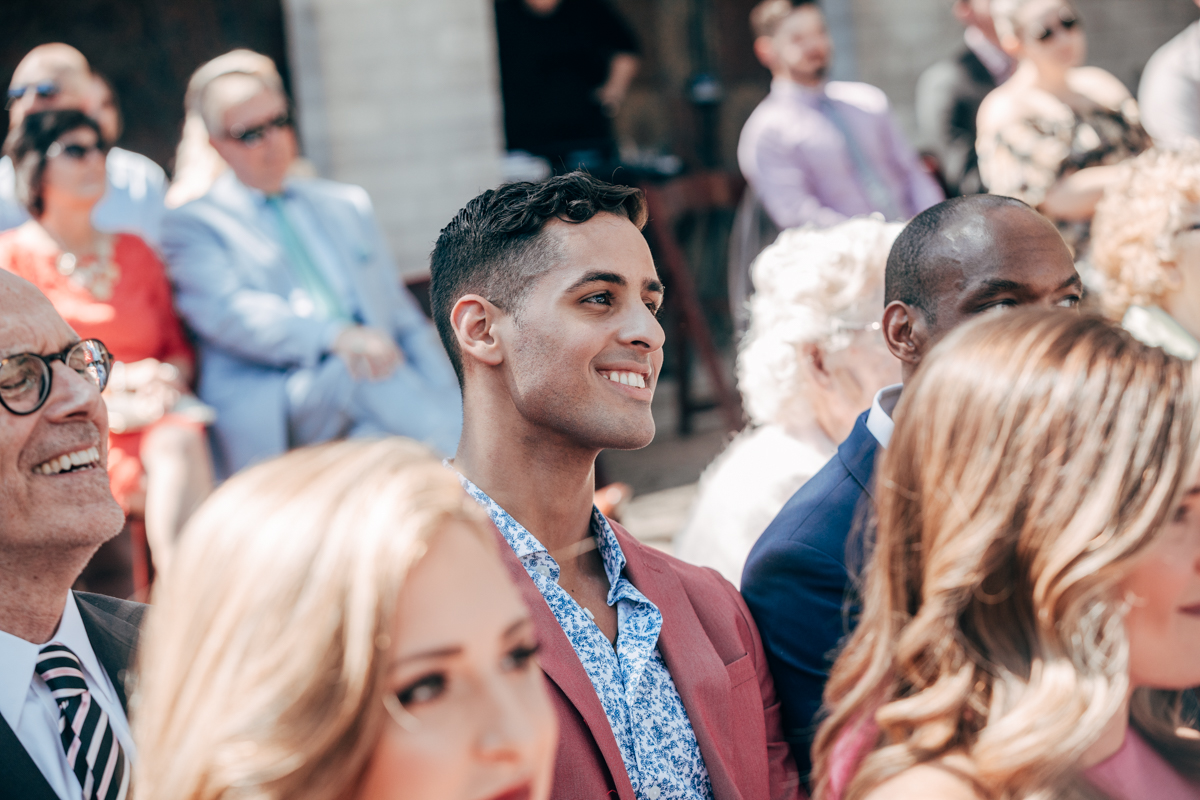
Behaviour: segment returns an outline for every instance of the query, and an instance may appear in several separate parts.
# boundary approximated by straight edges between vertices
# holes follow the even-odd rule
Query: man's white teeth
[[[624,372],[612,371],[607,373],[607,377],[610,381],[619,383],[637,388],[646,388],[645,378],[640,374],[632,372]]]
[[[56,474],[78,466],[91,465],[98,462],[100,458],[99,448],[95,446],[83,450],[77,451],[54,458],[33,468],[34,473],[46,475]]]

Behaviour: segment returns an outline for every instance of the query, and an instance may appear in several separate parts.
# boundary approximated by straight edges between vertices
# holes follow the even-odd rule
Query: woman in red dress
[[[175,537],[190,513],[211,490],[213,482],[211,459],[203,428],[210,410],[196,400],[189,387],[194,365],[193,355],[175,312],[164,268],[154,251],[136,235],[102,233],[92,228],[91,213],[106,189],[106,145],[94,120],[77,111],[53,111],[30,115],[5,146],[16,168],[18,196],[30,212],[32,220],[0,236],[0,267],[27,279],[43,291],[80,337],[101,339],[117,361],[106,394],[111,427],[108,466],[113,494],[129,514],[143,514],[153,559],[160,568],[167,562]]]

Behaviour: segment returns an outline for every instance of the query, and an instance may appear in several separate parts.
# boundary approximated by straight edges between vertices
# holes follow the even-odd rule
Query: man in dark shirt
[[[975,149],[977,113],[983,99],[1011,74],[1015,65],[1011,59],[1000,47],[990,12],[990,0],[954,0],[953,13],[965,27],[963,48],[956,54],[933,64],[922,73],[916,89],[916,111],[920,149],[936,159],[938,171],[949,196],[967,195],[986,191],[980,177]]]
[[[637,70],[639,46],[632,32],[605,0],[496,0],[495,7],[507,149],[525,151],[548,159],[556,170],[568,171],[582,165],[596,170],[615,158],[615,150],[611,122]]]

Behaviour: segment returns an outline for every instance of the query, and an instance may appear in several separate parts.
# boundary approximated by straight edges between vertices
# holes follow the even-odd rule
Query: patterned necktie
[[[861,147],[849,123],[827,95],[822,94],[818,103],[821,111],[841,133],[860,183],[872,205],[890,221],[904,220],[908,217],[901,210],[896,202],[892,192],[887,186],[877,170]]]
[[[290,265],[313,301],[318,319],[350,321],[350,317],[344,310],[340,301],[327,279],[313,259],[294,228],[284,206],[284,199],[282,195],[266,195],[265,200],[267,207],[271,209],[277,220],[284,248],[287,254]]]
[[[84,800],[125,800],[129,792],[130,766],[110,724],[108,716],[93,699],[86,683],[78,657],[67,646],[51,643],[40,650],[36,671],[50,689],[60,711],[59,732],[68,763],[78,779]]]

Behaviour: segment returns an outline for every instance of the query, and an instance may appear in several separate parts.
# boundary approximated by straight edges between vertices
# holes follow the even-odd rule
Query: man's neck
[[[589,535],[594,495],[594,463],[599,450],[579,446],[562,435],[531,424],[513,409],[503,414],[475,413],[471,403],[464,399],[464,428],[453,464],[457,470],[489,496],[551,552],[576,543]]]
[[[819,89],[826,84],[827,77],[823,75],[819,76],[815,75],[806,75],[798,76],[787,71],[781,71],[773,75],[773,79],[800,86],[810,89]]]
[[[0,555],[0,630],[39,645],[48,642],[58,628],[69,591],[76,578],[93,555],[96,548],[87,548],[85,552],[67,554],[40,552],[34,555],[7,553]]]

